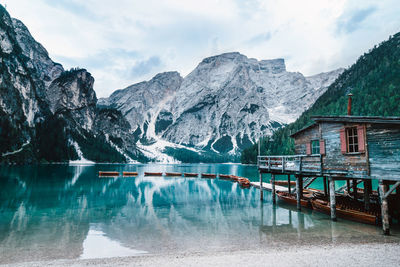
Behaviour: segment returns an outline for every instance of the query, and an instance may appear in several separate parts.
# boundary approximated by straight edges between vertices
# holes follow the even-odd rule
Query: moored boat
[[[219,178],[222,179],[231,179],[231,175],[221,174],[219,174]]]
[[[339,204],[337,204],[336,207],[336,211],[337,217],[354,221],[363,223],[368,224],[376,225],[380,220],[380,216],[375,212],[371,212],[361,211],[349,208]],[[313,209],[327,214],[330,214],[330,209],[329,202],[323,200],[317,199],[312,199],[311,202]]]
[[[296,195],[287,193],[288,192],[277,192],[278,199],[283,201],[289,204],[296,205],[297,205],[297,200]],[[308,208],[312,208],[312,206],[309,199],[305,198],[302,198],[300,202],[302,207]]]
[[[123,172],[123,176],[137,176],[138,174],[138,172]]]
[[[275,183],[275,185],[286,186],[288,185],[288,181],[280,180],[276,180]],[[290,181],[290,185],[293,186],[297,185],[296,184],[296,182],[294,181]]]
[[[249,179],[243,177],[239,177],[241,178],[237,178],[239,179],[237,180],[239,184],[243,187],[247,187],[246,188],[250,187],[250,183]]]
[[[162,173],[156,172],[144,172],[144,175],[147,176],[162,176]]]
[[[99,171],[98,174],[100,176],[105,176],[112,177],[119,176],[120,174],[119,172],[111,171]]]
[[[202,172],[201,177],[206,178],[216,178],[216,174],[203,173]]]
[[[230,178],[234,181],[239,181],[237,180],[241,178],[241,177],[233,175],[231,175]]]
[[[196,173],[184,173],[184,177],[198,177],[198,174]]]
[[[167,176],[182,176],[182,173],[170,173],[168,172],[164,174]]]

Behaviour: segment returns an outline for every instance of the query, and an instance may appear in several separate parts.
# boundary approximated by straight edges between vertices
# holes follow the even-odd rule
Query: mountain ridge
[[[194,70],[174,84],[173,89],[167,92],[167,87],[157,87],[158,97],[157,101],[144,100],[144,102],[152,102],[152,106],[142,105],[138,107],[125,101],[130,98],[139,98],[140,91],[134,91],[130,89],[143,86],[152,92],[151,83],[160,84],[157,80],[157,75],[147,82],[138,83],[116,91],[108,98],[99,99],[99,104],[121,110],[125,116],[136,118],[130,121],[132,129],[135,129],[139,142],[143,145],[160,141],[166,141],[170,143],[218,153],[227,153],[234,154],[253,143],[259,137],[266,134],[271,134],[273,130],[292,121],[326,89],[344,69],[340,69],[307,77],[298,72],[287,72],[284,59],[259,60],[247,57],[237,52],[230,52],[205,58],[198,64]],[[162,152],[163,147],[159,146],[158,152]],[[146,113],[147,119],[140,115]],[[139,109],[140,114],[135,113]]]
[[[266,137],[261,139],[261,153],[270,155],[287,154],[294,154],[294,142],[289,136],[300,129],[312,123],[311,115],[343,115],[347,114],[347,94],[351,92],[353,94],[352,109],[352,114],[360,116],[400,116],[400,86],[400,32],[390,37],[386,40],[375,46],[358,58],[356,62],[343,72],[321,97],[294,122],[282,129],[277,130],[271,137]],[[256,163],[257,147],[253,146],[243,151],[241,158],[242,163]]]

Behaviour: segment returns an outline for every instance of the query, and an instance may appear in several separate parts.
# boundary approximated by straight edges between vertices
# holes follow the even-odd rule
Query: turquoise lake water
[[[98,165],[74,165],[0,166],[0,263],[58,259],[93,258],[168,253],[179,253],[213,251],[231,251],[256,248],[284,247],[293,245],[380,242],[398,242],[400,238],[399,230],[394,229],[391,237],[381,236],[381,228],[342,220],[331,222],[329,216],[308,210],[298,213],[295,207],[278,202],[276,206],[272,206],[270,193],[265,191],[265,199],[261,202],[259,198],[259,190],[254,188],[242,189],[237,184],[230,181],[215,179],[172,177],[143,177],[143,171],[212,173],[233,174],[249,178],[254,181],[258,181],[257,167],[237,164],[125,165]],[[98,178],[98,171],[139,171],[139,177]],[[322,183],[317,180],[313,187],[322,189]]]

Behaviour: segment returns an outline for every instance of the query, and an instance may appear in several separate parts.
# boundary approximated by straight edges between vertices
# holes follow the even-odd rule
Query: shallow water
[[[271,203],[271,195],[266,191],[263,203],[259,199],[259,189],[244,189],[229,181],[214,179],[171,177],[143,177],[143,171],[213,173],[234,174],[258,181],[257,167],[232,164],[130,165],[98,165],[83,166],[53,165],[29,166],[0,166],[0,263],[41,260],[108,257],[166,253],[178,253],[211,251],[227,251],[240,249],[285,247],[293,245],[380,242],[399,242],[400,232],[395,228],[391,237],[382,237],[380,228],[341,220],[335,223],[331,222],[329,216],[308,210],[298,213],[294,207],[280,203],[274,207]],[[97,174],[99,170],[106,171],[139,171],[139,177],[99,178]],[[316,181],[312,187],[322,188],[322,181]]]

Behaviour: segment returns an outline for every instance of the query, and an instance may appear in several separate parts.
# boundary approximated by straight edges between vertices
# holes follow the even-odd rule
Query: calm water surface
[[[292,245],[380,242],[399,242],[400,233],[395,229],[392,237],[382,237],[380,228],[346,221],[331,222],[328,216],[307,210],[298,213],[294,207],[279,203],[276,207],[272,206],[270,193],[266,192],[264,202],[259,201],[259,189],[244,189],[229,181],[214,179],[171,177],[143,177],[143,171],[213,173],[234,174],[247,177],[254,181],[258,180],[257,167],[229,164],[135,165],[99,165],[82,166],[74,165],[10,166],[0,167],[0,263],[42,260],[88,258],[143,255],[148,254],[238,250],[243,249],[281,247]],[[97,174],[99,170],[107,171],[138,171],[140,176],[129,178],[99,178]],[[312,187],[322,188],[322,183],[318,180]]]

